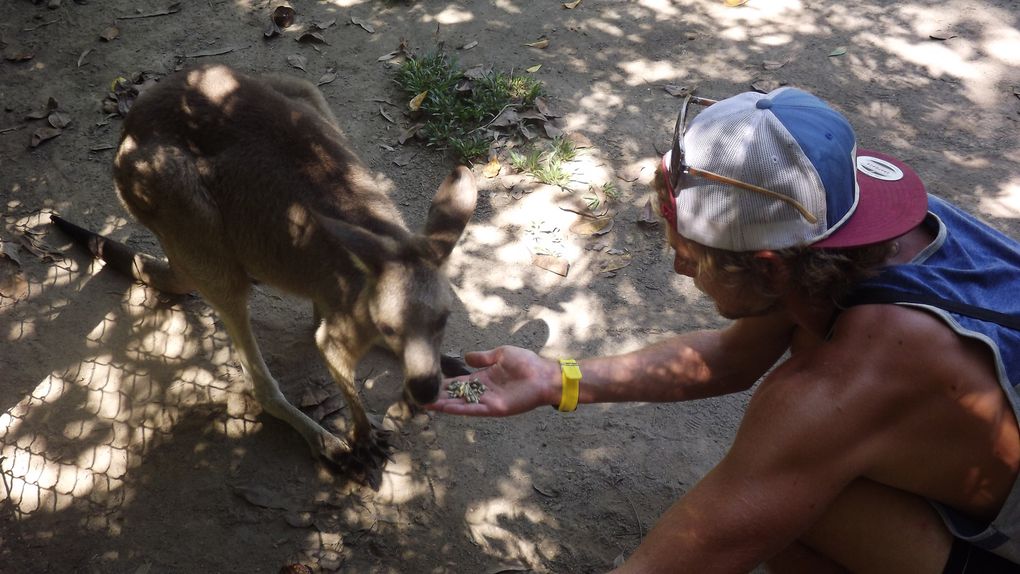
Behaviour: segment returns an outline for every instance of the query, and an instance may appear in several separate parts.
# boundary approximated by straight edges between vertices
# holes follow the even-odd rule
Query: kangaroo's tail
[[[89,249],[93,256],[103,261],[114,270],[135,280],[146,284],[166,293],[175,294],[184,294],[193,291],[195,287],[190,280],[175,271],[166,260],[157,258],[147,254],[137,252],[126,245],[74,224],[56,215],[51,215],[50,220],[75,242]]]

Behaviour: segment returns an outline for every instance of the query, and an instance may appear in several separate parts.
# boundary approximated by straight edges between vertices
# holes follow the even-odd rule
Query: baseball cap
[[[734,251],[778,249],[802,245],[829,248],[852,247],[876,243],[900,236],[921,222],[927,211],[927,194],[919,176],[902,161],[880,152],[858,149],[854,132],[846,118],[813,94],[791,87],[783,87],[766,94],[750,91],[713,103],[676,134],[683,140],[662,158],[667,182],[678,180],[677,190],[668,189],[673,205],[663,204],[664,214],[680,235],[704,245]],[[670,165],[679,165],[684,177],[670,177]],[[671,160],[674,153],[682,156],[680,163]]]

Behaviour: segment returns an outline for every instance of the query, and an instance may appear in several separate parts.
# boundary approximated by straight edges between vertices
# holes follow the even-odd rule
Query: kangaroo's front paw
[[[381,486],[382,472],[393,448],[390,442],[390,432],[373,425],[369,431],[361,434],[358,438],[348,441],[333,435],[325,435],[320,437],[319,455],[333,470],[349,475],[354,479],[376,490]]]
[[[348,458],[348,467],[358,479],[369,486],[374,490],[378,490],[381,485],[382,475],[386,462],[391,461],[390,453],[393,449],[390,439],[391,432],[374,426],[371,430],[356,441]]]

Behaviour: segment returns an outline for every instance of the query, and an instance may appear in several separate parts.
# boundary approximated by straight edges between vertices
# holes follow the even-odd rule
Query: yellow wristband
[[[579,384],[582,377],[582,374],[577,363],[574,359],[558,359],[561,366],[562,380],[562,389],[561,400],[557,410],[564,412],[570,412],[575,410],[578,404],[579,392]]]

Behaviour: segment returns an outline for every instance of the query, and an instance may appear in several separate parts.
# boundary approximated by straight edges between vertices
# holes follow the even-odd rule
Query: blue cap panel
[[[800,146],[802,151],[815,168],[826,190],[827,222],[829,227],[836,225],[853,208],[856,197],[854,156],[855,136],[849,122],[840,114],[813,95],[791,88],[785,88],[770,94],[772,103],[769,109],[783,124]]]

